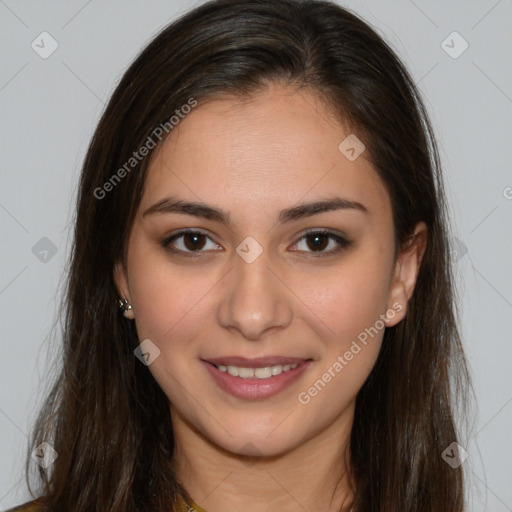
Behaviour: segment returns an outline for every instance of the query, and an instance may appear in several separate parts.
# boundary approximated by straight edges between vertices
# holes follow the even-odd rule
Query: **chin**
[[[273,457],[281,455],[293,449],[301,443],[299,436],[292,436],[291,433],[290,425],[279,425],[279,421],[272,424],[258,429],[253,426],[248,429],[246,424],[224,423],[226,430],[218,431],[212,435],[205,434],[208,439],[215,445],[228,452],[238,455],[248,457]]]

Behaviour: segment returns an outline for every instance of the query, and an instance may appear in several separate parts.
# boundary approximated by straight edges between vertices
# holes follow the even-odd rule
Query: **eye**
[[[316,257],[333,255],[350,246],[351,242],[338,234],[325,230],[314,230],[316,231],[311,231],[302,236],[298,242],[292,247],[297,247],[291,251],[302,251],[311,253]]]
[[[162,246],[176,253],[182,253],[187,256],[194,252],[197,253],[206,252],[202,250],[217,250],[220,246],[207,235],[199,231],[188,230],[186,231],[182,231],[171,236],[162,241]],[[208,247],[208,240],[210,243],[210,247]]]
[[[327,230],[315,230],[307,233],[301,237],[297,243],[293,245],[291,251],[305,252],[317,257],[333,255],[350,246],[352,243],[343,237]],[[196,230],[185,230],[177,233],[163,240],[161,244],[166,249],[184,256],[195,256],[208,251],[215,250],[219,250],[220,246],[204,233]]]

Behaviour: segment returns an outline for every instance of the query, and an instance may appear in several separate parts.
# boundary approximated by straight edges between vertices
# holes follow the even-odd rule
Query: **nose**
[[[270,332],[286,328],[291,322],[293,315],[290,298],[286,292],[286,288],[269,267],[269,262],[264,252],[255,261],[248,263],[241,258],[235,261],[235,268],[227,275],[228,280],[223,290],[223,296],[218,309],[218,321],[226,329],[239,332],[248,340],[257,341],[267,336]]]

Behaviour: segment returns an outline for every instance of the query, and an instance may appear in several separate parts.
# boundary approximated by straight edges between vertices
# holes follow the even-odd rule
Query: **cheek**
[[[134,270],[130,277],[131,290],[138,334],[141,339],[146,338],[154,339],[155,343],[163,348],[170,343],[185,343],[196,329],[208,303],[208,296],[214,290],[218,277],[206,269],[199,267],[170,265],[169,258],[165,252],[151,248],[145,250],[142,242],[137,249],[133,249],[131,265]]]
[[[377,258],[374,250],[350,259],[325,276],[317,276],[316,280],[308,280],[302,284],[301,296],[309,297],[309,305],[316,314],[309,316],[311,322],[310,329],[315,332],[328,332],[323,338],[323,353],[319,364],[311,383],[311,394],[305,390],[310,398],[321,392],[324,397],[316,402],[328,399],[341,404],[353,398],[363,384],[374,365],[379,353],[385,328],[382,316],[386,314],[389,289],[389,275],[392,258]]]
[[[192,278],[189,274],[175,270],[171,273],[169,263],[153,257],[152,261],[146,260],[143,265],[133,265],[139,269],[132,276],[132,291],[134,299],[135,321],[139,340],[149,339],[160,349],[160,354],[149,367],[150,372],[167,395],[171,403],[178,403],[187,410],[193,410],[193,404],[188,404],[182,393],[182,383],[190,382],[190,376],[195,374],[200,341],[205,337],[200,335],[200,330],[205,321],[206,308],[208,308],[208,293],[213,287],[212,276],[197,274]]]
[[[380,351],[385,325],[379,316],[386,313],[387,281],[382,279],[377,271],[369,272],[367,266],[360,272],[353,266],[351,272],[330,280],[330,286],[321,294],[317,294],[312,303],[322,317],[322,322],[329,326],[329,335],[322,338],[323,352],[314,372],[300,390],[296,398],[300,408],[308,412],[304,418],[307,428],[314,430],[320,425],[329,424],[342,411],[352,404],[375,364]],[[311,331],[315,332],[321,321],[317,321],[317,325],[310,325]]]
[[[300,295],[305,298],[304,302],[315,314],[314,318],[328,328],[329,337],[335,339],[341,350],[348,340],[356,338],[359,333],[373,326],[386,311],[389,293],[389,276],[391,262],[385,259],[359,253],[331,270],[318,273],[313,277],[306,279],[296,279],[296,285]]]

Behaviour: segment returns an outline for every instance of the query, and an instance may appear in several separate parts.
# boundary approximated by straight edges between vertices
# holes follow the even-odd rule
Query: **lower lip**
[[[309,366],[312,361],[308,360],[300,364],[296,368],[287,371],[275,376],[264,379],[253,378],[245,379],[233,376],[226,372],[222,372],[214,365],[205,361],[201,361],[206,367],[219,387],[226,392],[238,398],[247,399],[257,399],[268,398],[277,395],[297,381],[304,372]]]

